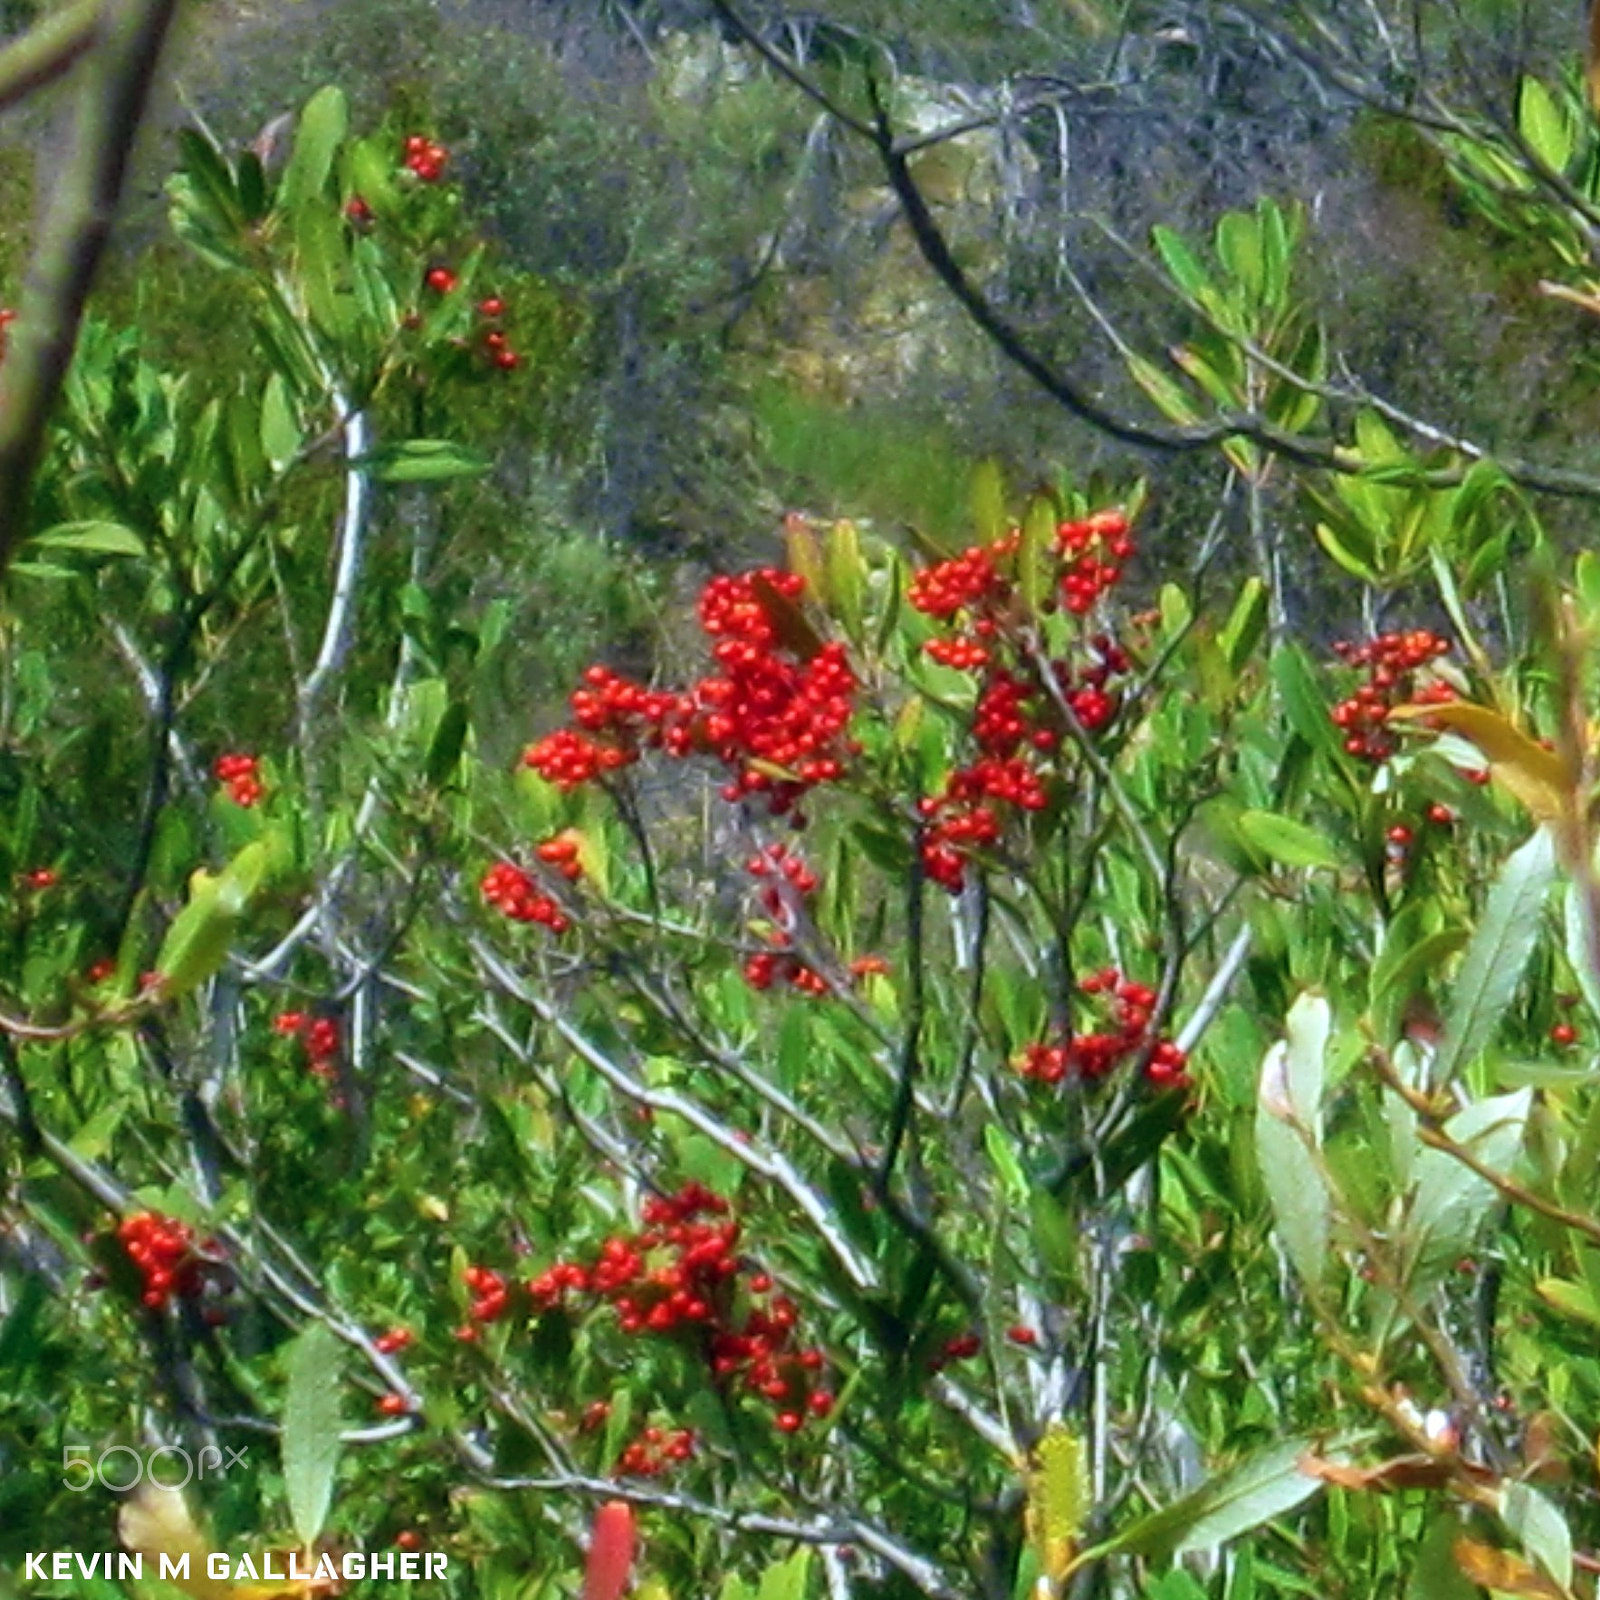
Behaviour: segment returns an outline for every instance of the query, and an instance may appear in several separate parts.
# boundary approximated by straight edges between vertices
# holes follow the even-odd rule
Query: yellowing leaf
[[[820,604],[827,606],[829,593],[822,545],[815,528],[802,513],[789,513],[784,520],[784,535],[788,569],[805,579],[807,593]]]
[[[1423,720],[1462,735],[1482,751],[1496,780],[1538,820],[1545,823],[1567,814],[1576,800],[1576,777],[1559,755],[1533,740],[1498,712],[1462,700],[1436,705],[1410,705],[1394,708],[1389,720]]]
[[[1566,1593],[1557,1583],[1521,1557],[1464,1536],[1456,1540],[1453,1551],[1457,1565],[1469,1581],[1498,1593],[1521,1597],[1525,1600],[1566,1600]]]
[[[1054,1585],[1067,1577],[1089,1508],[1090,1493],[1083,1442],[1075,1432],[1058,1422],[1052,1424],[1035,1449],[1033,1470],[1028,1474],[1028,1524],[1037,1549],[1041,1569]]]
[[[146,1480],[125,1499],[118,1513],[118,1535],[126,1549],[149,1560],[152,1571],[195,1600],[272,1600],[275,1596],[300,1600],[326,1591],[324,1585],[299,1581],[258,1584],[244,1584],[209,1576],[207,1565],[213,1549],[181,1491]]]

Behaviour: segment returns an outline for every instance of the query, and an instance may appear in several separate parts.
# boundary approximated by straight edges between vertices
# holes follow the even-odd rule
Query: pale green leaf
[[[341,1445],[340,1341],[324,1323],[316,1322],[307,1327],[290,1345],[286,1359],[287,1381],[280,1442],[285,1486],[295,1533],[306,1547],[312,1546],[322,1531],[330,1504]]]
[[[1469,943],[1450,998],[1444,1035],[1430,1075],[1433,1086],[1443,1086],[1486,1049],[1511,1003],[1539,938],[1544,905],[1556,871],[1553,844],[1549,831],[1541,828],[1507,859],[1488,896],[1482,918]]]

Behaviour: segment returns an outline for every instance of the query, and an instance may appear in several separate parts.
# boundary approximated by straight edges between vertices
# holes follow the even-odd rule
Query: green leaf
[[[756,1600],[805,1600],[812,1553],[809,1547],[801,1546],[785,1561],[770,1566],[763,1572]]]
[[[163,978],[162,993],[166,998],[178,997],[205,982],[222,967],[242,919],[252,899],[275,866],[278,851],[270,841],[260,840],[246,846],[219,876],[197,871],[191,880],[189,902],[170,925],[156,958],[155,969]]]
[[[1299,1463],[1313,1448],[1310,1440],[1298,1439],[1274,1445],[1205,1483],[1173,1504],[1144,1516],[1087,1554],[1099,1558],[1115,1554],[1137,1554],[1160,1562],[1188,1552],[1211,1549],[1284,1515],[1317,1494],[1321,1481],[1300,1471]]]
[[[1256,810],[1245,810],[1238,815],[1235,826],[1245,842],[1279,863],[1292,868],[1321,868],[1336,869],[1340,864],[1338,853],[1324,836],[1307,825],[1278,814]]]
[[[1322,1144],[1322,1101],[1332,1013],[1326,999],[1308,992],[1297,999],[1287,1018],[1288,1039],[1271,1047],[1263,1062],[1257,1101],[1256,1146],[1258,1163],[1287,1255],[1304,1282],[1313,1287],[1320,1283],[1327,1261],[1330,1201],[1324,1178],[1314,1153]]]
[[[824,543],[824,571],[827,590],[834,613],[850,638],[858,641],[864,618],[868,572],[856,525],[849,520],[841,519],[829,526]]]
[[[304,438],[284,377],[277,371],[269,376],[263,392],[260,422],[260,442],[262,450],[273,472],[281,472],[298,454]]]
[[[1147,359],[1130,352],[1123,358],[1133,379],[1155,403],[1166,417],[1181,424],[1191,424],[1203,414],[1183,386],[1162,369]]]
[[[180,158],[190,200],[217,235],[224,239],[240,230],[244,220],[244,212],[232,171],[216,146],[208,137],[191,129],[181,129],[178,134]]]
[[[1192,300],[1199,301],[1214,293],[1212,281],[1198,257],[1182,237],[1166,227],[1158,225],[1151,230],[1152,240],[1169,274],[1181,290]]]
[[[295,1533],[306,1547],[312,1546],[325,1526],[341,1445],[340,1341],[325,1324],[316,1321],[295,1338],[286,1355],[287,1383],[282,1419],[281,1452],[285,1487]]]
[[[986,1122],[984,1126],[984,1141],[991,1161],[1007,1192],[1008,1198],[1015,1204],[1025,1203],[1028,1193],[1028,1183],[1022,1166],[1006,1133],[995,1122]]]
[[[307,103],[299,118],[292,151],[285,170],[279,194],[279,203],[286,212],[293,213],[320,197],[328,181],[338,148],[345,137],[348,125],[348,114],[345,96],[339,88],[329,85],[318,90]]]
[[[1596,972],[1588,951],[1584,925],[1583,891],[1576,881],[1568,884],[1564,899],[1564,927],[1566,956],[1593,1016],[1600,1020],[1600,973]]]
[[[1480,1591],[1462,1572],[1454,1554],[1455,1542],[1463,1531],[1461,1521],[1454,1515],[1445,1511],[1434,1518],[1423,1539],[1406,1591],[1406,1600],[1478,1600]]]
[[[480,475],[488,470],[490,462],[450,440],[413,440],[380,448],[359,459],[355,464],[368,470],[380,481],[401,483],[438,481]]]
[[[1264,634],[1268,618],[1268,589],[1259,577],[1251,576],[1244,584],[1227,622],[1219,635],[1219,641],[1231,671],[1237,675],[1249,659]]]
[[[141,557],[147,553],[143,540],[129,528],[114,522],[91,520],[59,524],[29,539],[27,545],[54,549],[83,551],[87,553]]]
[[[1570,1589],[1573,1575],[1573,1554],[1571,1533],[1561,1513],[1549,1499],[1526,1483],[1512,1482],[1502,1490],[1500,1515],[1507,1529],[1520,1540],[1527,1555],[1564,1589]]]
[[[977,463],[972,472],[969,492],[972,518],[978,542],[991,543],[1005,536],[1008,525],[1003,475],[999,463],[992,458],[985,458]]]
[[[456,772],[469,727],[469,707],[464,700],[456,699],[449,703],[434,728],[424,763],[424,777],[429,786],[436,788],[443,786]]]
[[[192,889],[189,901],[170,925],[156,957],[155,969],[163,978],[163,994],[173,998],[188,992],[214,975],[225,961],[238,926],[239,914],[220,900],[216,879],[204,877]]]
[[[1278,690],[1284,714],[1291,727],[1314,748],[1341,762],[1344,758],[1341,735],[1331,719],[1329,698],[1317,681],[1315,672],[1304,652],[1297,645],[1287,644],[1272,655],[1271,671]]]
[[[1218,259],[1255,300],[1262,298],[1265,286],[1265,273],[1260,230],[1256,217],[1244,212],[1231,212],[1224,215],[1215,227],[1215,242]]]
[[[1021,540],[1017,555],[1018,575],[1023,599],[1030,616],[1037,616],[1041,605],[1049,596],[1049,582],[1054,569],[1055,538],[1057,522],[1054,505],[1046,495],[1036,495],[1029,501],[1024,514]]]
[[[1324,523],[1318,523],[1315,530],[1318,541],[1329,555],[1344,569],[1365,583],[1379,586],[1382,580],[1373,566],[1359,556],[1331,527]]]
[[[1600,1301],[1587,1283],[1576,1280],[1545,1278],[1535,1283],[1535,1292],[1540,1299],[1561,1315],[1586,1324],[1591,1328],[1600,1329]]]
[[[1472,1247],[1481,1228],[1498,1201],[1495,1187],[1445,1150],[1429,1148],[1419,1152],[1416,1162],[1416,1193],[1404,1228],[1410,1267],[1405,1277],[1412,1299],[1423,1299]],[[1496,1172],[1510,1169],[1521,1145],[1532,1096],[1530,1088],[1486,1099],[1467,1106],[1444,1125],[1444,1132],[1455,1143],[1469,1150],[1477,1162]]]
[[[1544,905],[1556,873],[1554,849],[1550,831],[1541,827],[1506,861],[1489,894],[1482,918],[1470,941],[1450,999],[1443,1038],[1429,1076],[1434,1087],[1443,1086],[1487,1048],[1500,1021],[1510,1005],[1540,936]]]
[[[1574,131],[1544,83],[1532,77],[1525,77],[1521,84],[1518,106],[1518,130],[1542,162],[1557,173],[1563,172],[1571,159],[1574,147]]]

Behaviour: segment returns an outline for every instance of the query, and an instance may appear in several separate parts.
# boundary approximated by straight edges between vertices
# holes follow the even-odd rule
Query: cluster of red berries
[[[472,1331],[470,1325],[494,1322],[504,1315],[509,1306],[510,1287],[504,1275],[492,1269],[479,1265],[470,1265],[464,1270],[463,1279],[472,1296],[468,1312],[470,1323],[468,1329],[457,1329],[459,1338]]]
[[[539,860],[569,882],[576,882],[583,877],[583,867],[580,859],[581,841],[578,835],[570,829],[539,844],[535,852]]]
[[[414,1337],[410,1330],[403,1327],[395,1327],[378,1336],[374,1341],[374,1348],[381,1354],[388,1355],[400,1353],[413,1343]]]
[[[970,729],[981,759],[952,773],[941,793],[919,802],[925,820],[920,854],[927,877],[954,894],[964,886],[967,861],[975,850],[999,841],[1005,828],[997,804],[1028,812],[1045,809],[1049,798],[1036,760],[1059,750],[1065,730],[1052,697],[1031,661],[1008,668],[996,658],[1011,641],[1006,627],[1014,610],[1014,583],[1009,573],[1022,541],[1015,530],[1003,538],[917,572],[907,589],[913,608],[961,629],[954,635],[929,641],[923,648],[936,662],[956,670],[984,673]],[[1085,616],[1118,581],[1135,547],[1125,514],[1112,510],[1056,526],[1055,547],[1060,566],[1055,583],[1067,611]],[[1113,676],[1129,671],[1129,656],[1108,633],[1098,633],[1085,641],[1085,662],[1052,661],[1049,669],[1074,719],[1087,733],[1102,731],[1116,717],[1117,700],[1107,688]]]
[[[576,728],[559,729],[526,750],[524,762],[554,784],[569,790],[637,760],[644,748],[660,748],[672,757],[710,754],[735,774],[722,793],[729,802],[763,794],[774,814],[784,814],[810,787],[839,779],[858,747],[846,737],[857,684],[842,645],[828,642],[815,648],[787,639],[777,611],[798,604],[804,593],[802,576],[763,568],[745,575],[713,577],[701,595],[698,613],[718,669],[681,693],[648,690],[605,668],[591,667],[571,701]]]
[[[490,296],[478,302],[475,309],[481,321],[487,324],[480,332],[479,345],[484,355],[495,368],[509,372],[521,366],[521,356],[510,347],[507,335],[501,323],[506,311],[505,301],[497,296]],[[423,282],[427,289],[440,296],[449,295],[459,286],[459,274],[449,266],[436,264],[425,271]],[[413,313],[405,320],[408,327],[415,328],[421,325],[421,317]]]
[[[424,182],[433,183],[440,180],[450,156],[446,148],[422,135],[411,135],[406,138],[404,145],[403,165]]]
[[[1364,644],[1336,643],[1333,650],[1345,664],[1366,669],[1367,681],[1332,708],[1331,719],[1345,735],[1344,748],[1349,755],[1378,764],[1390,759],[1399,745],[1387,722],[1393,707],[1404,703],[1439,704],[1456,698],[1451,686],[1438,678],[1419,685],[1418,674],[1451,650],[1450,642],[1426,629],[1386,633]]]
[[[1119,510],[1105,510],[1081,520],[1064,522],[1057,527],[1057,547],[1066,565],[1058,583],[1065,607],[1075,615],[1084,615],[1121,580],[1123,564],[1135,554],[1135,546],[1127,516]]]
[[[140,1273],[143,1281],[142,1303],[153,1310],[163,1308],[173,1296],[190,1297],[198,1293],[203,1284],[203,1263],[196,1253],[193,1231],[179,1220],[151,1212],[142,1212],[122,1220],[116,1234],[127,1256]]]
[[[303,1038],[309,1070],[316,1076],[329,1081],[337,1078],[337,1065],[340,1048],[340,1035],[337,1021],[329,1017],[313,1017],[304,1012],[290,1011],[279,1014],[273,1021],[274,1032],[286,1037]]]
[[[1011,585],[1000,569],[1017,552],[1021,538],[1015,532],[987,546],[971,546],[960,555],[919,570],[912,578],[906,596],[913,609],[941,620],[951,620],[964,611],[981,613],[979,620],[990,624],[977,630],[981,636],[992,636],[994,615],[1010,599]]]
[[[1116,968],[1108,968],[1081,979],[1078,989],[1087,996],[1105,996],[1110,1003],[1110,1027],[1104,1031],[1075,1034],[1061,1044],[1037,1043],[1026,1048],[1016,1065],[1021,1076],[1048,1085],[1058,1084],[1070,1076],[1087,1083],[1103,1079],[1129,1060],[1149,1051],[1146,1079],[1157,1087],[1187,1087],[1186,1053],[1169,1039],[1150,1040],[1150,1023],[1157,996],[1148,986],[1127,980]]]
[[[265,790],[259,776],[259,762],[257,757],[240,753],[230,753],[218,757],[213,768],[214,776],[225,785],[233,802],[243,808],[253,807],[264,797]]]
[[[826,1362],[821,1350],[801,1347],[797,1336],[798,1309],[790,1298],[776,1293],[770,1276],[757,1272],[740,1279],[745,1270],[736,1253],[741,1230],[726,1200],[692,1181],[673,1195],[650,1198],[643,1206],[639,1231],[605,1238],[591,1263],[555,1262],[528,1282],[525,1291],[536,1315],[567,1304],[569,1295],[586,1293],[613,1310],[622,1333],[636,1336],[694,1334],[693,1347],[705,1356],[713,1377],[771,1405],[778,1431],[795,1433],[808,1417],[826,1417],[835,1402],[824,1381]],[[512,1289],[503,1275],[475,1265],[466,1277],[475,1297],[470,1314],[474,1323],[496,1320],[507,1312]],[[689,1453],[651,1450],[624,1456],[623,1472],[655,1471]],[[597,1426],[608,1412],[598,1401],[585,1412],[583,1427]],[[667,1441],[646,1432],[641,1442],[652,1447]],[[476,1337],[470,1326],[457,1337]]]
[[[802,993],[818,997],[828,994],[829,987],[826,979],[788,951],[759,951],[746,959],[743,970],[745,981],[754,989],[764,992],[781,983],[787,984]]]
[[[480,891],[485,901],[513,921],[541,924],[557,934],[565,932],[570,925],[570,920],[557,901],[542,890],[524,869],[503,861],[487,870],[480,882]]]
[[[616,1471],[621,1477],[648,1477],[660,1475],[675,1465],[690,1460],[695,1452],[696,1436],[691,1429],[666,1430],[652,1425],[644,1428],[636,1439],[625,1446],[619,1456]]]
[[[477,315],[489,325],[482,331],[481,342],[485,354],[493,365],[501,371],[513,371],[521,364],[521,356],[510,347],[502,322],[506,309],[504,301],[498,296],[488,296],[476,304]]]
[[[45,866],[26,871],[20,875],[20,882],[25,888],[37,891],[43,891],[55,887],[59,881],[58,874],[52,869]]]
[[[757,900],[771,922],[762,935],[771,948],[748,957],[744,967],[745,980],[754,988],[763,992],[782,982],[805,994],[820,995],[828,993],[828,981],[789,951],[797,904],[818,887],[819,879],[800,855],[777,841],[746,862],[746,871],[762,883]]]

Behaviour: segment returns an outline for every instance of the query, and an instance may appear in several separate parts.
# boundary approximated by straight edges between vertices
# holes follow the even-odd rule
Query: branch
[[[71,358],[87,298],[108,241],[152,78],[178,0],[105,0],[91,71],[80,90],[75,151],[58,185],[32,260],[12,346],[0,368],[0,572],[27,533],[33,475],[43,450],[46,429]]]
[[[0,52],[0,110],[7,109],[45,85],[65,74],[95,42],[101,21],[99,0],[81,0],[76,4],[39,22],[35,27]]]
[[[1208,450],[1240,437],[1299,465],[1350,475],[1361,475],[1369,465],[1359,451],[1346,449],[1333,440],[1288,432],[1257,412],[1220,412],[1208,422],[1180,425],[1150,423],[1116,413],[1035,348],[957,262],[909,167],[917,143],[896,139],[874,82],[874,120],[870,124],[847,112],[740,17],[730,0],[711,0],[715,9],[773,68],[837,118],[842,125],[874,147],[923,260],[998,350],[1060,405],[1104,435],[1142,449],[1180,455]],[[1562,497],[1600,501],[1600,477],[1577,470],[1506,457],[1495,458],[1504,473],[1524,487]],[[1464,468],[1417,472],[1413,481],[1426,487],[1449,488],[1462,482]],[[1439,123],[1442,131],[1471,133],[1458,119]],[[1391,105],[1379,109],[1399,115]]]

